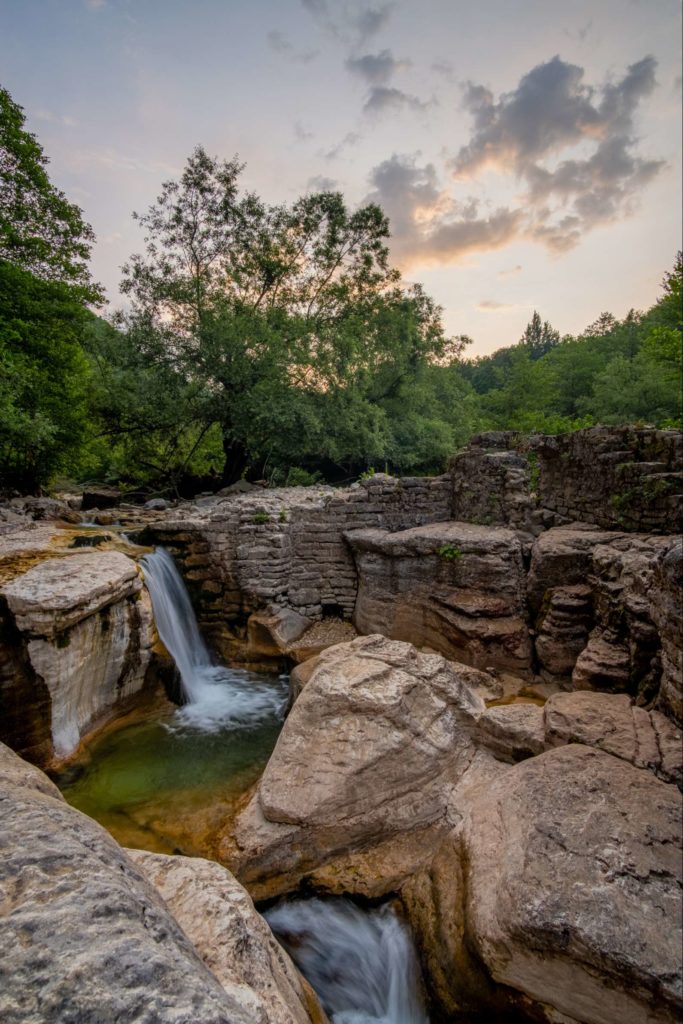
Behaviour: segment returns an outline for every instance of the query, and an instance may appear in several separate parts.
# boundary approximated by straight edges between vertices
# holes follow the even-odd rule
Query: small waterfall
[[[427,1024],[428,1020],[423,1004],[420,973],[415,951],[409,932],[389,904],[374,910],[364,911],[348,900],[337,898],[301,900],[281,903],[265,913],[266,920],[317,993],[333,1024]]]
[[[165,646],[173,658],[179,671],[186,704],[177,714],[178,723],[207,731],[214,731],[229,726],[253,724],[284,710],[283,688],[254,679],[254,675],[246,670],[232,669],[214,664],[200,633],[187,591],[173,559],[167,551],[161,547],[141,559],[146,584],[151,598],[157,630]]]

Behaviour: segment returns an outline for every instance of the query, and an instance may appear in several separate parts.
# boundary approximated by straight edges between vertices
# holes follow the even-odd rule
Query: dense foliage
[[[0,478],[23,489],[35,490],[59,470],[75,470],[87,434],[88,414],[86,399],[90,369],[81,344],[87,320],[86,303],[96,303],[100,297],[90,278],[87,263],[93,236],[78,210],[50,183],[46,170],[47,161],[34,137],[24,129],[24,114],[5,90],[0,89]]]
[[[241,165],[210,158],[200,147],[190,157],[180,180],[165,183],[156,202],[138,219],[146,233],[143,253],[132,256],[122,274],[127,309],[104,321],[92,311],[102,299],[87,270],[92,234],[78,210],[50,182],[40,144],[25,130],[23,113],[6,91],[0,89],[0,481],[25,490],[47,486],[59,475],[80,479],[91,476],[170,493],[226,484],[245,475],[283,484],[348,479],[372,467],[401,473],[441,471],[448,455],[477,430],[493,428],[556,432],[596,423],[681,423],[681,256],[665,279],[663,297],[646,313],[631,312],[621,323],[607,312],[578,337],[563,337],[535,312],[520,341],[485,358],[464,360],[466,337],[446,338],[439,309],[419,286],[406,287],[388,261],[389,226],[382,210],[372,203],[351,212],[338,192],[308,194],[290,205],[270,206],[240,188]]]

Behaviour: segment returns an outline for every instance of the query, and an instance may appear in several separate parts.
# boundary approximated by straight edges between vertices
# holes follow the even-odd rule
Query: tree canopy
[[[681,254],[663,280],[663,295],[648,312],[630,311],[622,321],[605,311],[578,336],[563,336],[536,310],[519,341],[479,359],[465,359],[468,337],[446,337],[441,310],[419,285],[406,285],[389,259],[390,226],[383,211],[372,202],[351,211],[339,191],[309,193],[289,204],[269,205],[241,185],[244,169],[237,159],[219,160],[196,148],[178,179],[164,183],[155,202],[137,219],[144,233],[143,248],[123,266],[124,309],[105,320],[94,314],[102,294],[88,272],[93,235],[82,214],[49,179],[47,158],[8,91],[0,89],[0,484],[31,491],[49,485],[60,473],[76,480],[92,476],[168,493],[218,487],[245,475],[281,483],[347,480],[370,468],[406,473],[441,472],[449,455],[475,431],[500,428],[553,433],[598,423],[681,424]]]
[[[100,291],[91,280],[88,264],[93,235],[78,209],[49,181],[46,158],[35,137],[26,131],[24,113],[5,90],[0,88],[0,480],[34,491],[58,470],[75,467],[87,432],[86,400],[88,365],[80,342],[88,318],[87,304],[100,300]]]

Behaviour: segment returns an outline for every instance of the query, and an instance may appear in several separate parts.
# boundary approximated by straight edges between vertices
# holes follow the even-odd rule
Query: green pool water
[[[165,708],[155,715],[141,720],[129,719],[94,738],[71,765],[54,779],[70,804],[99,821],[121,844],[161,852],[211,856],[215,851],[218,831],[224,831],[240,799],[260,776],[277,739],[282,722],[282,713],[272,710],[257,723],[232,724],[210,732],[186,726],[178,712]],[[270,683],[284,704],[287,683],[273,678]]]

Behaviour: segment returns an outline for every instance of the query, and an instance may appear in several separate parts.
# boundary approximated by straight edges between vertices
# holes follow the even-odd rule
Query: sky
[[[98,236],[92,262],[94,277],[105,285],[111,312],[123,302],[118,291],[121,264],[142,248],[142,234],[131,213],[145,211],[199,143],[212,155],[243,161],[242,184],[270,203],[291,203],[304,192],[340,189],[351,207],[378,201],[390,218],[392,258],[408,282],[419,281],[443,308],[446,331],[473,337],[468,355],[482,355],[518,341],[535,308],[561,333],[579,333],[605,309],[618,317],[652,305],[681,245],[681,0],[302,0],[0,0],[0,82],[26,112],[27,124],[49,156],[51,178],[82,210]]]

